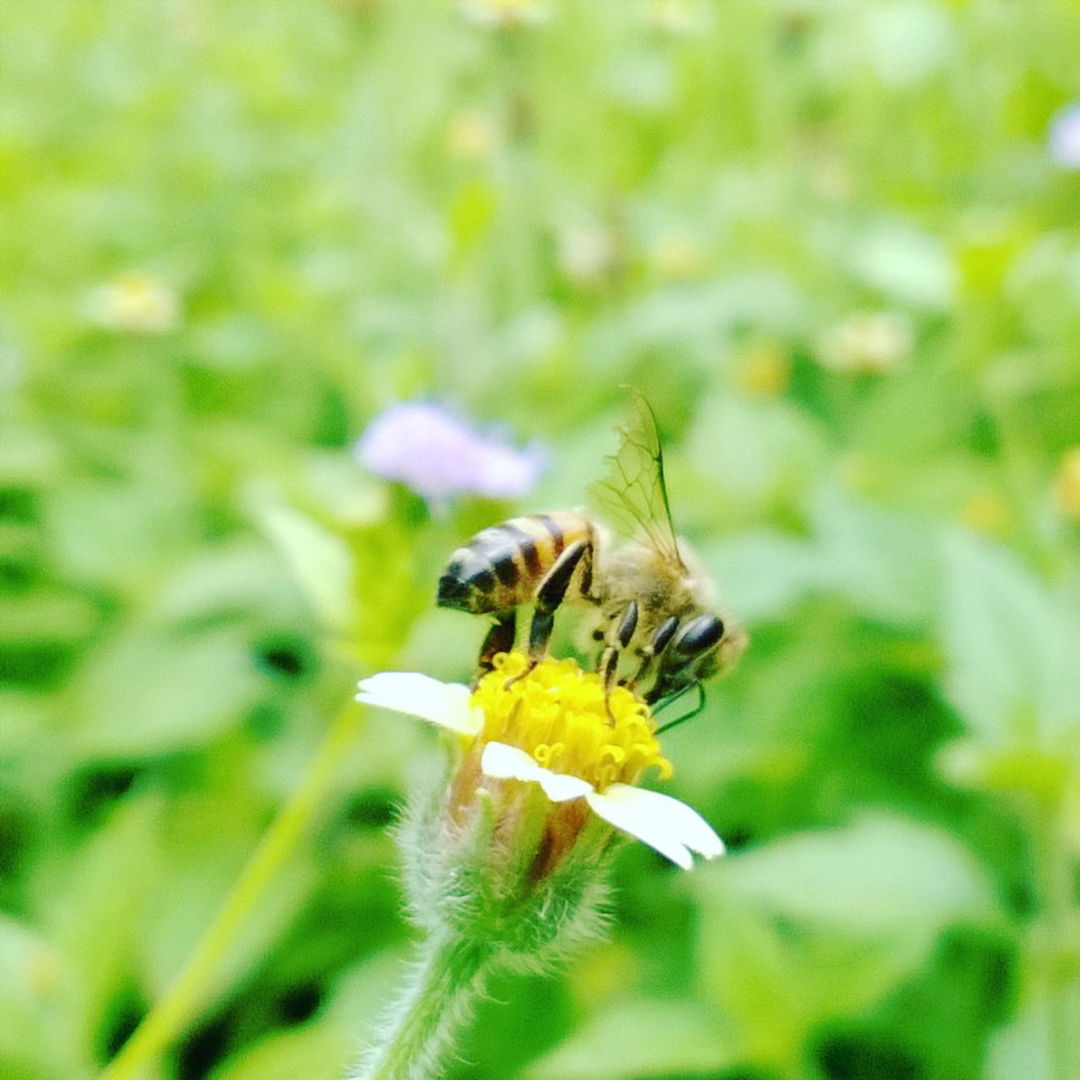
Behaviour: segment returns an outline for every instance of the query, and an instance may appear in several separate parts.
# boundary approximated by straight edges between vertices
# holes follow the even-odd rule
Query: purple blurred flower
[[[1057,164],[1067,169],[1080,170],[1080,102],[1074,102],[1059,108],[1051,118],[1048,139],[1049,154]]]
[[[536,442],[519,451],[494,433],[484,434],[472,429],[443,407],[421,402],[395,404],[374,419],[357,443],[354,451],[359,462],[378,476],[403,483],[440,510],[454,494],[474,494],[494,498],[514,498],[525,494],[533,487],[546,461],[544,449]]]

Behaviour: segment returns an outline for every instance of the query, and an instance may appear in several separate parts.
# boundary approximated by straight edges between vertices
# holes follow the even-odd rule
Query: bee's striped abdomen
[[[592,537],[592,528],[588,521],[576,513],[564,512],[518,517],[485,529],[453,553],[439,583],[437,604],[477,613],[508,611],[533,600],[537,588],[566,546],[582,538]]]

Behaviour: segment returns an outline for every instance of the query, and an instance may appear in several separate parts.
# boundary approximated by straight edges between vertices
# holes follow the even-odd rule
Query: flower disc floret
[[[606,694],[603,680],[595,673],[584,671],[572,660],[546,659],[528,671],[526,658],[518,652],[495,656],[494,669],[481,680],[472,698],[472,705],[484,711],[483,741],[503,743],[528,753],[538,765],[555,773],[579,777],[601,792],[616,783],[635,784],[646,770],[656,766],[662,779],[672,775],[672,764],[661,754],[649,708],[621,686]]]

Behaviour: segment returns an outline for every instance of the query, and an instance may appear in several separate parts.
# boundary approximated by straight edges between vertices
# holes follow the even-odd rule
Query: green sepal
[[[461,822],[453,822],[446,803],[428,792],[415,794],[398,834],[404,857],[404,880],[413,920],[429,934],[448,934],[486,943],[494,962],[517,969],[550,970],[582,943],[602,935],[609,892],[607,882],[613,835],[610,827],[597,819],[588,820],[573,844],[547,873],[538,874],[537,867],[553,805],[535,783],[497,782],[495,794],[485,786],[477,788]]]

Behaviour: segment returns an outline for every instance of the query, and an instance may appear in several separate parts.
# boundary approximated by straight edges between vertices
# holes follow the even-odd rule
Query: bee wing
[[[609,467],[608,477],[592,486],[591,493],[596,502],[629,537],[642,530],[650,544],[667,559],[681,567],[682,562],[672,521],[664,476],[662,450],[655,416],[646,399],[638,391],[632,391],[635,409],[630,421],[616,429],[620,436],[620,443],[617,453],[606,457]]]

